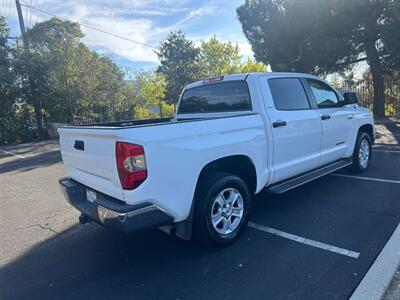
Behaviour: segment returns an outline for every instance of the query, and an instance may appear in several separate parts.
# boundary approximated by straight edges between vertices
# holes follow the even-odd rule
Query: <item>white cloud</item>
[[[86,27],[82,27],[82,29],[85,33],[84,41],[88,46],[103,49],[127,59],[135,61],[149,61],[156,62],[157,59],[153,49],[136,44],[130,41],[120,39]],[[147,20],[121,20],[117,18],[112,19],[100,17],[91,18],[89,22],[84,23],[98,28],[101,28],[109,32],[114,33],[119,35],[141,43],[148,43],[148,39],[145,38],[151,30],[152,26],[151,22]]]
[[[214,14],[216,9],[213,3],[200,6],[192,4],[196,2],[181,0],[150,0],[110,1],[106,0],[88,1],[78,1],[72,0],[68,1],[40,0],[31,1],[27,0],[27,4],[31,3],[35,7],[66,19],[80,22],[129,39],[154,46],[172,30],[183,29],[184,25],[202,16]],[[119,56],[130,61],[138,61],[159,62],[152,48],[145,47],[126,40],[120,39],[86,27],[80,26],[85,35],[83,40],[88,46],[102,54],[107,54],[113,56]],[[245,57],[252,56],[251,46],[241,37],[235,40],[235,36],[221,35],[217,33],[217,37],[223,36],[225,42],[229,39],[233,42],[237,41],[240,49],[240,54]],[[51,16],[38,12],[32,11],[29,25],[48,19]],[[215,33],[211,33],[201,39],[208,39]],[[13,13],[10,17],[17,21],[17,16]]]
[[[238,42],[238,44],[240,51],[240,55],[247,57],[251,57],[253,56],[253,52],[251,46],[248,42],[244,41],[240,42]]]
[[[154,33],[150,34],[150,37],[153,37],[158,36],[163,33],[169,32],[173,30],[180,29],[182,25],[186,23],[195,17],[210,13],[213,11],[211,6],[204,6],[206,7],[201,7],[201,8],[190,11],[190,13],[182,19],[170,26],[157,29]]]
[[[180,6],[175,2],[169,3],[153,0],[149,1],[136,1],[122,2],[117,5],[110,5],[110,2],[79,2],[70,2],[69,5],[61,4],[52,8],[53,13],[68,19],[80,22],[135,41],[155,46],[163,36],[165,34],[172,30],[179,29],[186,23],[194,18],[211,12],[212,8],[208,6],[190,10],[186,7]],[[84,26],[80,26],[85,35],[84,42],[91,48],[101,49],[104,52],[118,55],[126,59],[134,61],[143,61],[158,62],[157,58],[152,48],[139,45],[129,41],[117,38],[89,28]],[[170,25],[166,26],[161,26],[153,16],[169,15],[175,13],[185,14],[181,19]],[[133,12],[140,17],[133,18],[127,14]],[[153,7],[158,7],[154,10],[149,9]],[[47,6],[43,1],[43,7]],[[39,17],[38,21],[42,21]],[[179,4],[186,4],[182,2]]]

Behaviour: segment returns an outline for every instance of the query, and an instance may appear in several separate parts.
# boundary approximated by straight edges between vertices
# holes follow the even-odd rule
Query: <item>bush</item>
[[[163,101],[162,101],[161,105],[162,113],[163,117],[173,117],[175,114],[175,108],[174,104],[169,104]]]
[[[154,118],[157,116],[154,114],[152,114],[150,110],[144,107],[143,107],[137,106],[139,107],[135,107],[134,112],[134,119],[147,119]]]
[[[32,108],[28,105],[13,105],[6,111],[2,111],[0,118],[0,144],[10,144],[28,142],[35,138],[34,133],[34,128],[32,128],[31,124],[34,124],[33,119],[33,113]]]

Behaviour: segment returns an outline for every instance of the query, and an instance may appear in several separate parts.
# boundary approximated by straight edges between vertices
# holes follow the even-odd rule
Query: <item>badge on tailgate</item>
[[[75,140],[74,147],[75,149],[79,150],[84,151],[84,141],[80,140]]]

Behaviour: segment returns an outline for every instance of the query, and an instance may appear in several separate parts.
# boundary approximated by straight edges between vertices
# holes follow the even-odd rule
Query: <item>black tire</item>
[[[370,164],[372,156],[372,145],[371,138],[368,133],[363,132],[359,132],[357,138],[354,151],[353,154],[353,163],[350,168],[350,170],[354,173],[360,173],[365,172],[368,168]],[[359,157],[361,145],[365,140],[368,144],[368,147],[369,151],[367,163],[366,164],[362,164]]]
[[[226,246],[236,241],[243,232],[247,226],[248,218],[252,203],[252,198],[247,184],[240,178],[232,174],[221,172],[216,172],[207,176],[200,181],[197,190],[196,189],[195,201],[194,224],[193,225],[195,238],[208,245],[215,246]],[[211,216],[214,202],[219,193],[227,189],[233,189],[240,193],[241,197],[243,200],[243,214],[239,224],[235,230],[227,234],[220,234],[214,227],[211,220]],[[236,220],[234,216],[232,220]]]

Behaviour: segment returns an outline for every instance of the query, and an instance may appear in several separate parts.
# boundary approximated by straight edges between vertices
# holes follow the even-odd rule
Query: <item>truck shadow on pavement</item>
[[[255,199],[252,218],[253,222],[359,252],[361,256],[357,260],[300,244],[250,229],[234,244],[226,248],[218,249],[208,248],[196,242],[186,242],[172,238],[157,230],[153,230],[129,236],[103,228],[95,224],[73,225],[34,246],[0,268],[0,299],[78,299],[82,298],[119,299],[123,298],[140,299],[287,299],[327,299],[344,299],[348,297],[379,253],[399,221],[400,209],[398,202],[399,186],[335,176],[326,176],[282,195],[271,195],[262,193]],[[0,173],[21,172],[62,162],[58,150],[0,164]],[[398,154],[377,152],[370,170],[364,176],[399,180],[396,162]],[[46,227],[37,230],[52,230]],[[344,169],[341,173],[348,174]]]
[[[11,172],[25,172],[40,167],[46,167],[51,165],[56,164],[61,162],[61,155],[59,150],[55,150],[53,151],[45,152],[33,156],[29,156],[24,158],[17,158],[14,160],[0,163],[0,174]],[[12,155],[4,155],[4,157],[8,156]]]
[[[239,245],[223,249],[211,249],[194,242],[189,243],[172,238],[157,230],[137,234],[133,236],[128,236],[105,229],[95,224],[81,225],[77,224],[33,247],[27,252],[0,268],[0,294],[6,299],[40,299],[85,298],[112,298],[159,299],[188,297],[188,293],[196,296],[196,291],[206,282],[213,278],[221,276],[221,270],[233,270],[237,268],[237,259],[241,258],[233,255],[232,249]],[[219,256],[224,259],[214,259]]]
[[[327,176],[283,195],[268,195],[262,192],[255,200],[252,221],[279,229],[361,252],[362,256],[357,260],[288,241],[284,239],[250,229],[234,244],[226,248],[209,248],[196,242],[185,242],[168,236],[156,229],[129,236],[106,229],[96,224],[74,225],[37,244],[0,268],[0,298],[11,299],[79,299],[84,298],[119,299],[123,298],[138,299],[308,299],[344,299],[349,296],[392,232],[392,227],[398,223],[397,206],[393,207],[396,199],[392,195],[377,208],[376,203],[380,191],[370,184],[366,185],[363,181],[354,183],[342,178]],[[365,197],[357,197],[361,184],[365,185]],[[334,186],[336,192],[326,193],[329,186]],[[336,189],[339,181],[342,189]],[[54,231],[46,227],[38,229]],[[259,201],[267,197],[269,201]]]

